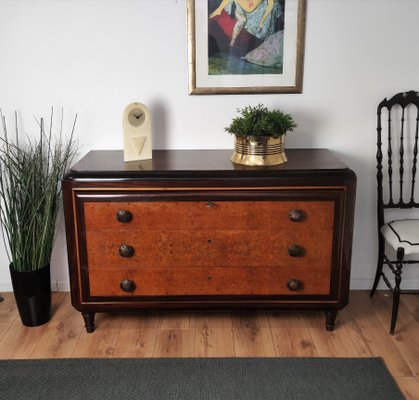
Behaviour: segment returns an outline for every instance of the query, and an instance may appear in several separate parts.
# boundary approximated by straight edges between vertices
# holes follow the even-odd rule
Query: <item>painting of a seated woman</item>
[[[283,44],[285,0],[208,0],[208,66],[210,75],[249,74],[281,74],[283,65]]]

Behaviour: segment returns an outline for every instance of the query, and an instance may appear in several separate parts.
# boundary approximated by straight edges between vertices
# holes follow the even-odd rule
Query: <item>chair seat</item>
[[[419,220],[415,219],[408,219],[406,220],[398,220],[392,221],[382,226],[380,230],[384,237],[387,242],[396,250],[401,247],[405,249],[405,255],[414,254],[419,254]]]

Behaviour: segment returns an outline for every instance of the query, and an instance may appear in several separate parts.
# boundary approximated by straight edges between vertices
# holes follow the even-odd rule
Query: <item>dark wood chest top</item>
[[[237,165],[230,161],[232,150],[153,150],[153,160],[123,162],[123,150],[99,150],[91,151],[72,167],[65,179],[122,179],[126,180],[139,179],[173,177],[181,178],[232,177],[238,178],[257,177],[265,178],[283,176],[327,175],[354,176],[352,172],[332,151],[325,149],[287,149],[288,162],[282,165],[266,167],[253,167]]]

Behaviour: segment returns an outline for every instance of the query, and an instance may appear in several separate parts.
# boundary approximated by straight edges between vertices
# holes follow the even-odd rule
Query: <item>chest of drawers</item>
[[[328,150],[302,149],[288,151],[289,163],[280,166],[265,168],[240,167],[229,162],[229,151],[215,150],[153,151],[153,160],[124,163],[122,151],[92,151],[76,164],[64,178],[63,187],[72,304],[84,316],[87,332],[94,331],[94,313],[112,311],[158,309],[221,309],[319,308],[326,310],[326,328],[332,331],[338,310],[344,307],[348,301],[353,219],[356,179],[354,173]]]

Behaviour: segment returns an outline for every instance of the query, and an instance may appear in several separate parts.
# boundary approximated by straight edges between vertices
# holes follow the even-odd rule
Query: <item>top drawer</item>
[[[299,224],[303,224],[305,229],[332,229],[334,216],[334,201],[297,201],[279,200],[258,201],[141,201],[129,202],[109,201],[105,202],[95,201],[84,201],[84,218],[86,231],[107,229],[128,230],[136,229],[145,230],[211,229],[235,229],[258,230],[282,230],[295,229]]]

